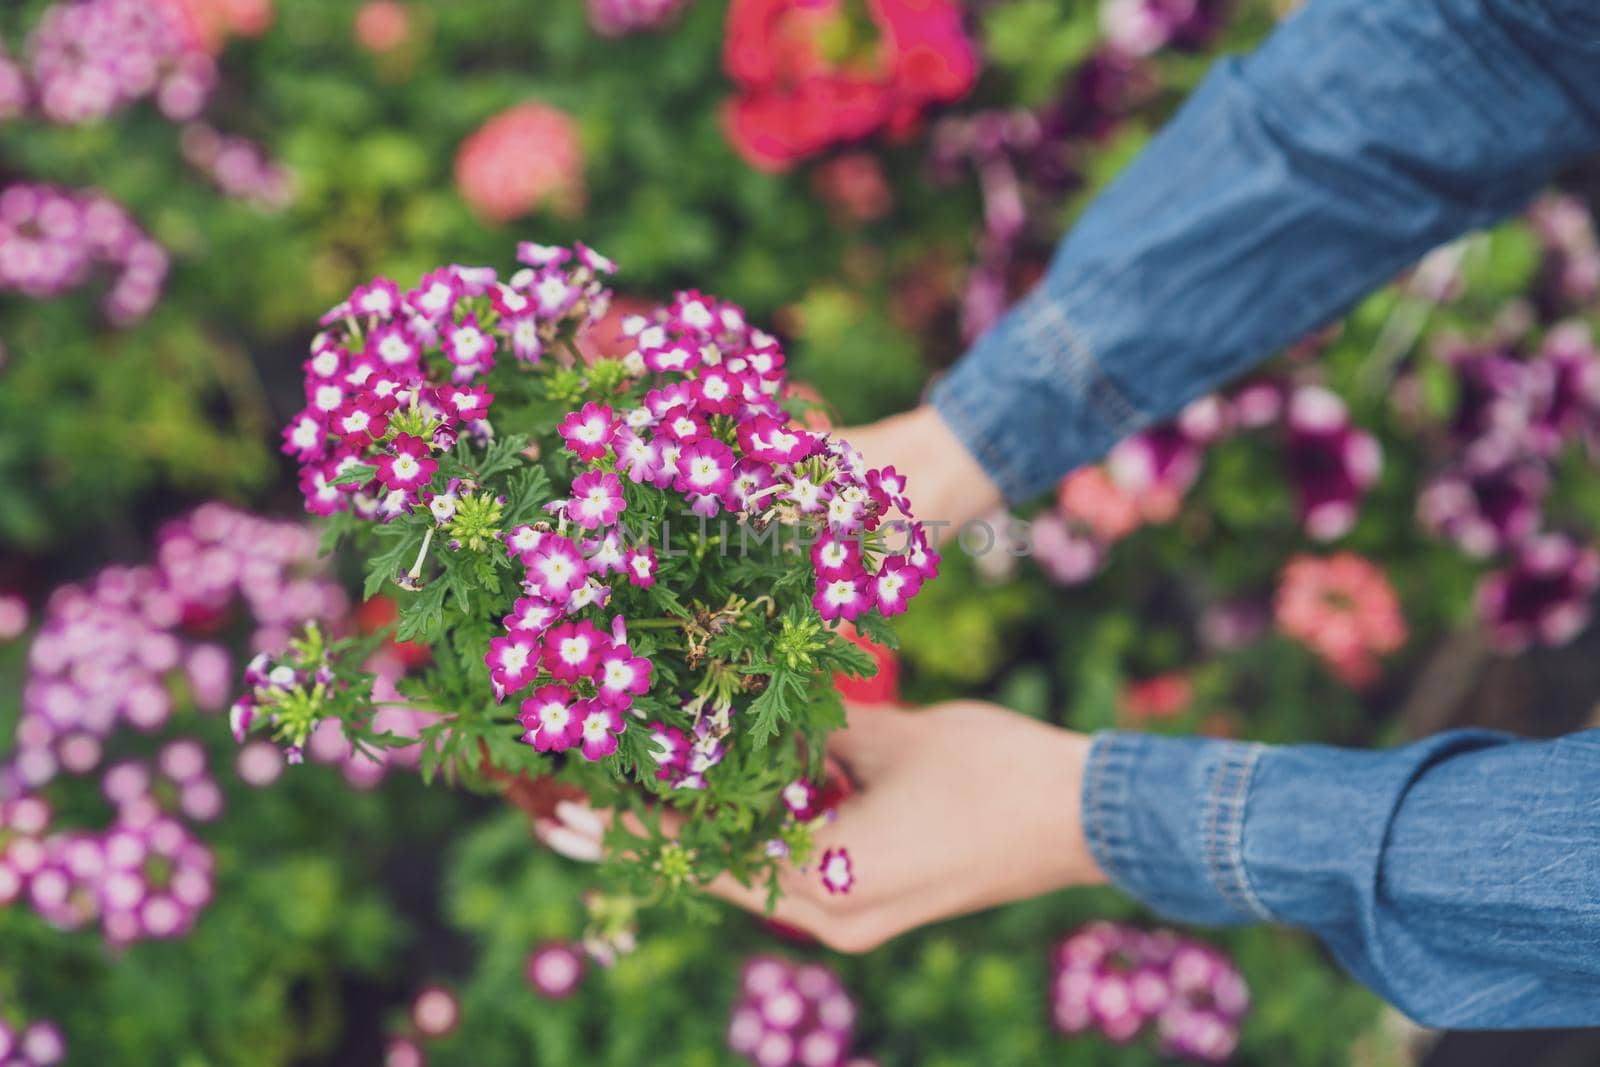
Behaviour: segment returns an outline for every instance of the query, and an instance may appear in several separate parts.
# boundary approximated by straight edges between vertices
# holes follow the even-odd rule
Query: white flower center
[[[471,361],[475,360],[483,348],[484,338],[480,332],[471,328],[457,330],[454,336],[454,345],[457,358]]]
[[[412,353],[410,347],[403,338],[396,335],[390,335],[381,342],[379,348],[380,359],[391,365],[399,365],[409,362]]]

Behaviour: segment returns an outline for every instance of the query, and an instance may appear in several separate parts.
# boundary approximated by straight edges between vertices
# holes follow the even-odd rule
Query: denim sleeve
[[[1311,0],[1251,56],[1219,62],[1184,107],[1126,171],[1096,199],[1058,249],[1046,278],[983,337],[933,392],[932,402],[1010,500],[1018,502],[1137,431],[1329,321],[1431,248],[1517,211],[1561,164],[1600,148],[1600,6],[1591,0]]]
[[[1353,975],[1419,1022],[1456,1029],[1591,1026],[1600,1023],[1600,729],[1548,741],[1521,741],[1496,732],[1458,731],[1383,753],[1106,732],[1095,738],[1082,789],[1085,831],[1094,856],[1113,883],[1174,920],[1213,924],[1272,921],[1314,931]]]

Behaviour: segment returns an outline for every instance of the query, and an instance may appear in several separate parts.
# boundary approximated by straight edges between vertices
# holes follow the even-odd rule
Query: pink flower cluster
[[[342,589],[322,574],[317,558],[317,535],[301,525],[257,518],[219,504],[209,504],[161,529],[153,562],[140,567],[107,567],[87,586],[65,586],[51,596],[42,625],[31,646],[14,753],[9,766],[0,771],[0,795],[43,787],[62,769],[81,775],[98,766],[106,740],[120,724],[145,733],[159,729],[171,717],[179,678],[200,711],[219,711],[226,706],[233,677],[232,657],[221,644],[196,637],[220,626],[237,600],[253,624],[252,647],[274,651],[286,645],[292,628],[307,619],[339,620],[348,608]]]
[[[1382,569],[1368,560],[1348,551],[1326,558],[1298,554],[1284,568],[1274,603],[1278,627],[1287,635],[1307,646],[1347,683],[1358,686],[1371,682],[1378,673],[1378,658],[1398,650],[1408,637],[1398,598]]]
[[[146,316],[158,299],[169,267],[165,250],[139,228],[123,208],[97,192],[69,190],[44,184],[18,183],[0,190],[0,291],[13,290],[35,300],[51,299],[84,285],[101,270],[114,276],[111,286],[101,304],[107,316],[116,325],[126,325]]]
[[[642,405],[622,412],[592,401],[558,426],[567,450],[589,469],[575,476],[570,497],[548,506],[565,528],[575,526],[590,537],[574,536],[529,525],[508,533],[507,549],[525,568],[525,593],[506,623],[509,634],[492,642],[487,662],[498,691],[515,692],[547,674],[554,684],[540,687],[522,708],[527,740],[542,750],[561,751],[580,744],[590,760],[612,753],[633,696],[649,689],[651,666],[627,647],[625,621],[613,619],[609,637],[590,622],[566,619],[584,607],[604,607],[611,592],[601,579],[618,574],[639,587],[655,583],[656,556],[649,545],[627,545],[619,519],[626,507],[622,479],[681,495],[695,514],[710,519],[725,510],[765,522],[812,523],[821,531],[811,549],[816,579],[813,603],[824,620],[851,619],[874,609],[887,616],[901,612],[939,564],[920,527],[907,530],[905,555],[885,555],[873,569],[863,541],[892,507],[909,513],[903,480],[891,468],[870,471],[851,447],[798,426],[777,402],[785,383],[784,356],[774,340],[748,325],[741,309],[689,291],[653,316],[632,316],[622,329],[637,347],[622,363],[636,374],[658,376]],[[688,786],[720,758],[727,714],[701,717],[704,728],[692,744],[681,731],[655,724],[660,777]]]
[[[1377,481],[1383,458],[1375,437],[1355,425],[1343,401],[1328,389],[1314,384],[1291,386],[1265,379],[1245,386],[1229,397],[1209,396],[1189,404],[1172,423],[1149,430],[1115,446],[1101,467],[1076,471],[1059,485],[1056,510],[1033,523],[1033,553],[1045,571],[1064,585],[1091,579],[1105,564],[1110,547],[1144,525],[1171,521],[1199,476],[1206,448],[1232,434],[1282,425],[1285,471],[1294,485],[1300,522],[1307,535],[1318,540],[1337,540],[1353,527],[1361,501]]]
[[[1332,541],[1344,535],[1355,525],[1360,501],[1377,482],[1382,466],[1382,451],[1376,439],[1354,423],[1342,399],[1321,386],[1303,386],[1292,391],[1287,399],[1288,467],[1297,490],[1301,522],[1307,534],[1315,540]]]
[[[598,33],[610,37],[619,37],[635,32],[661,29],[687,5],[688,0],[587,0],[586,7],[590,24]]]
[[[61,123],[79,123],[101,118],[146,96],[154,96],[162,113],[176,122],[196,117],[218,80],[215,61],[189,31],[178,11],[171,5],[142,0],[79,0],[57,3],[45,11],[29,39],[27,49],[28,92],[48,120]]]
[[[656,721],[650,723],[651,737],[651,754],[657,765],[656,780],[669,783],[673,789],[698,790],[706,788],[705,774],[722,761],[727,751],[725,739],[730,729],[731,710],[719,709],[697,717],[691,734],[679,728]]]
[[[25,795],[0,806],[0,905],[23,897],[44,920],[64,929],[75,929],[97,921],[108,944],[124,944],[143,939],[169,939],[184,936],[213,897],[213,854],[158,797],[178,796],[178,803],[210,819],[221,813],[221,792],[206,775],[203,752],[196,741],[178,741],[163,751],[159,778],[139,763],[125,763],[108,771],[102,785],[116,812],[113,821],[103,831],[49,830],[50,810],[41,798]]]
[[[317,537],[302,526],[259,519],[214,503],[160,529],[152,564],[104,569],[86,586],[66,586],[51,596],[42,625],[31,645],[14,752],[0,777],[0,904],[23,898],[48,922],[71,929],[97,921],[108,943],[183,936],[213,896],[213,856],[187,826],[219,818],[225,802],[199,742],[182,738],[166,742],[152,763],[124,759],[105,769],[100,786],[115,815],[101,830],[57,827],[44,791],[60,772],[85,775],[101,764],[105,748],[120,725],[151,734],[167,723],[181,691],[202,711],[221,711],[232,686],[232,659],[225,646],[204,637],[223,628],[238,603],[251,618],[255,648],[277,648],[288,640],[290,628],[308,618],[336,619],[345,612],[344,594],[316,566]]]
[[[560,214],[574,215],[583,209],[585,197],[583,152],[575,122],[566,113],[543,103],[527,102],[493,116],[463,142],[455,160],[456,187],[475,214],[489,223],[507,223],[547,203]]]
[[[428,273],[409,291],[382,277],[358,288],[322,319],[328,329],[314,337],[305,377],[306,406],[285,428],[283,451],[300,462],[300,484],[309,511],[323,516],[352,509],[361,518],[390,520],[415,507],[437,504],[436,515],[453,515],[452,495],[425,493],[438,464],[433,453],[450,449],[463,433],[484,441],[492,434],[486,417],[494,397],[475,381],[490,371],[503,354],[524,365],[537,364],[564,331],[604,315],[610,294],[600,280],[615,269],[608,259],[580,245],[575,252],[523,243],[518,256],[527,266],[502,283],[493,268],[450,266]],[[366,464],[376,464],[376,478],[361,484],[330,486],[342,472]],[[449,372],[442,381],[424,358],[428,352],[440,353]],[[391,426],[392,421],[426,433],[426,437]]]
[[[10,1067],[55,1067],[65,1061],[67,1048],[66,1041],[59,1027],[47,1020],[37,1020],[17,1029],[0,1019],[0,1063]]]
[[[1561,534],[1546,534],[1530,537],[1515,547],[1506,566],[1488,576],[1479,588],[1478,607],[1494,643],[1504,651],[1515,652],[1535,643],[1558,645],[1571,640],[1585,628],[1591,618],[1593,597],[1600,588],[1600,552]]]
[[[1456,345],[1442,354],[1457,376],[1457,400],[1448,428],[1459,459],[1433,477],[1418,498],[1418,517],[1425,527],[1477,558],[1510,557],[1503,568],[1487,576],[1479,590],[1479,610],[1496,645],[1511,652],[1533,643],[1558,644],[1571,639],[1586,626],[1597,581],[1595,552],[1563,535],[1543,533],[1542,505],[1551,481],[1550,466],[1572,441],[1593,449],[1600,443],[1600,357],[1585,323],[1569,322],[1550,328],[1538,353],[1525,359],[1508,347]]]
[[[181,136],[181,148],[186,161],[209,179],[226,196],[248,202],[264,210],[275,211],[283,209],[292,200],[293,186],[290,174],[270,158],[262,147],[247,139],[221,133],[206,123],[193,121],[184,127]]]
[[[1095,1029],[1114,1042],[1126,1043],[1153,1029],[1164,1055],[1201,1062],[1225,1063],[1237,1048],[1240,1024],[1249,1006],[1249,994],[1242,976],[1229,959],[1214,947],[1180,937],[1171,931],[1149,931],[1107,922],[1094,922],[1083,927],[1061,942],[1055,951],[1052,984],[1052,1017],[1061,1032],[1078,1035]]]
[[[696,514],[710,519],[724,510],[760,521],[814,525],[820,533],[810,548],[816,577],[813,604],[825,620],[852,619],[873,609],[885,615],[902,613],[925,579],[936,576],[939,561],[921,527],[905,523],[903,552],[884,554],[875,565],[865,544],[892,509],[910,513],[904,479],[891,468],[871,470],[847,443],[798,426],[778,402],[786,386],[783,353],[773,338],[747,325],[742,309],[690,291],[652,317],[634,317],[623,328],[638,346],[623,365],[675,379],[647,392],[643,405],[619,414],[592,404],[563,423],[562,436],[580,461],[595,464],[611,451],[618,472],[633,482],[681,494]],[[622,508],[617,477],[591,470],[574,483],[574,497],[563,505],[564,518],[589,530],[611,525]],[[715,424],[732,419],[732,433],[716,431]]]
[[[728,1047],[758,1067],[839,1067],[866,1063],[850,1056],[857,1012],[855,1004],[833,972],[818,964],[798,965],[776,957],[758,955],[747,962],[741,974],[740,994],[731,1012],[727,1034]]]

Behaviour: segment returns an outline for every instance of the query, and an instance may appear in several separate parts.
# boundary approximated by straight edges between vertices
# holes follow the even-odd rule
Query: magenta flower
[[[716,497],[725,491],[732,482],[735,459],[733,451],[725,444],[711,437],[685,446],[677,459],[678,474],[673,487],[682,493]]]
[[[887,617],[903,613],[906,609],[910,600],[920,590],[923,580],[920,572],[907,561],[896,557],[884,560],[877,574],[870,579],[870,589],[873,603],[881,614]]]
[[[582,700],[573,708],[577,719],[582,754],[588,760],[597,761],[616,752],[618,745],[618,735],[626,729],[626,723],[621,712],[596,700]]]
[[[472,422],[486,418],[494,397],[484,386],[453,386],[437,390],[436,403],[450,421]]]
[[[567,999],[576,993],[582,983],[585,967],[583,955],[572,946],[562,943],[547,943],[534,951],[528,959],[525,972],[527,982],[540,997],[553,1000]]]
[[[493,335],[480,326],[475,314],[468,314],[458,323],[445,325],[441,331],[441,347],[448,359],[459,367],[487,369],[491,365],[498,344]]]
[[[1600,553],[1561,534],[1549,534],[1530,539],[1518,547],[1509,565],[1485,578],[1478,591],[1478,608],[1495,644],[1506,652],[1517,652],[1532,644],[1561,645],[1571,640],[1589,624],[1592,597],[1600,586]]]
[[[650,687],[653,668],[652,662],[647,658],[635,656],[627,644],[614,642],[600,655],[595,677],[597,699],[609,707],[625,710],[631,705],[634,697],[646,693]]]
[[[820,871],[822,883],[830,894],[846,894],[853,888],[856,880],[850,855],[847,849],[842,847],[825,850],[820,860]]]
[[[519,720],[525,731],[522,739],[542,752],[563,752],[577,741],[579,736],[579,722],[574,709],[577,702],[575,694],[566,686],[548,685],[537,688],[531,697],[522,703]]]
[[[866,589],[866,578],[859,576],[820,581],[813,597],[813,605],[825,621],[840,619],[852,620],[871,607],[871,600]]]
[[[800,428],[787,426],[770,416],[759,415],[741,422],[738,428],[738,438],[741,450],[749,457],[775,464],[790,465],[803,461],[817,449],[817,440],[814,435]]]
[[[637,434],[631,428],[623,427],[617,433],[613,442],[618,458],[618,466],[636,485],[648,481],[654,482],[661,469],[661,449],[656,443]]]
[[[550,531],[524,524],[514,528],[505,535],[508,556],[519,561],[526,566],[531,564],[534,555]]]
[[[602,457],[616,435],[618,425],[611,407],[590,401],[580,411],[571,413],[559,424],[558,431],[569,449],[581,462],[590,463]]]
[[[405,302],[423,322],[436,323],[446,320],[453,311],[457,303],[465,294],[463,285],[457,273],[450,268],[440,268],[422,277],[417,287],[409,291],[405,297]]]
[[[577,476],[572,485],[572,498],[569,517],[580,526],[590,529],[613,525],[626,506],[620,482],[616,476],[608,472],[590,471]]]
[[[683,446],[710,436],[710,431],[705,419],[685,405],[676,405],[663,413],[660,417],[659,430],[664,437]]]
[[[1248,1007],[1248,992],[1236,967],[1216,950],[1166,931],[1148,932],[1117,924],[1097,922],[1088,924],[1060,943],[1055,952],[1052,985],[1052,1019],[1059,1031],[1075,1035],[1094,1029],[1113,1041],[1126,1043],[1153,1029],[1165,1054],[1203,1062],[1224,1062],[1237,1045],[1239,1024]]]
[[[1443,359],[1456,373],[1457,401],[1450,425],[1452,441],[1461,449],[1468,464],[1474,467],[1501,467],[1526,454],[1532,444],[1530,430],[1545,382],[1539,371],[1507,350],[1496,348],[1453,347],[1443,352]]]
[[[1361,498],[1376,484],[1381,468],[1381,450],[1375,438],[1353,425],[1343,401],[1326,388],[1307,385],[1295,391],[1289,400],[1288,419],[1289,434],[1288,463],[1299,497],[1301,521],[1308,535],[1319,540],[1333,540],[1345,534],[1355,523]]]
[[[731,1011],[727,1033],[728,1048],[760,1067],[834,1067],[861,1062],[850,1057],[857,1014],[855,1005],[833,972],[818,964],[797,965],[776,957],[760,956],[748,960],[742,973],[739,997]]]
[[[1418,502],[1418,518],[1427,529],[1452,541],[1466,553],[1477,558],[1487,558],[1523,542],[1537,531],[1541,521],[1541,507],[1550,480],[1544,468],[1534,463],[1520,463],[1507,467],[1475,473],[1468,469],[1448,471],[1434,478],[1421,492]]]
[[[1554,456],[1566,441],[1593,433],[1600,421],[1600,352],[1596,351],[1588,324],[1580,320],[1559,323],[1547,333],[1539,356],[1530,366],[1538,381],[1538,400],[1532,413],[1531,440],[1533,448],[1542,456]]]
[[[383,366],[396,373],[407,374],[418,370],[422,355],[422,345],[404,322],[390,322],[379,326],[368,335],[365,351],[376,356]]]
[[[539,662],[538,645],[533,635],[520,631],[514,631],[509,636],[492,638],[485,658],[492,680],[507,693],[515,692],[532,683],[537,675]]]
[[[818,579],[829,580],[855,577],[863,572],[861,542],[857,539],[830,533],[822,535],[812,547],[812,560]]]
[[[546,631],[542,639],[542,662],[545,670],[558,680],[572,682],[594,673],[602,654],[610,645],[609,639],[591,623],[586,621],[561,623]]]
[[[430,458],[431,447],[419,438],[408,434],[398,434],[388,447],[388,451],[377,458],[378,473],[376,478],[389,489],[413,492],[427,485],[438,468],[438,462]]]
[[[308,410],[300,413],[282,431],[283,443],[281,451],[302,463],[323,458],[326,454],[328,430],[320,413]]]
[[[550,602],[564,606],[577,589],[583,585],[588,573],[587,564],[577,546],[569,539],[560,535],[547,533],[540,540],[538,546],[527,559],[527,582],[529,587]]]
[[[522,597],[515,602],[512,614],[504,617],[503,622],[508,631],[524,633],[537,636],[561,617],[561,611],[557,606],[549,601],[538,597]]]
[[[343,447],[357,449],[364,448],[377,439],[381,439],[387,432],[389,406],[375,397],[367,395],[344,403],[331,417],[332,430],[341,436]]]
[[[653,548],[647,545],[630,548],[626,556],[625,563],[630,584],[645,588],[655,585],[656,577],[657,559]]]
[[[785,786],[781,793],[782,802],[791,814],[796,818],[803,821],[809,820],[817,815],[818,792],[815,786],[801,778]]]
[[[378,277],[365,285],[359,286],[350,294],[349,305],[352,313],[359,316],[370,316],[386,321],[398,313],[401,305],[401,295],[398,285],[388,278]]]

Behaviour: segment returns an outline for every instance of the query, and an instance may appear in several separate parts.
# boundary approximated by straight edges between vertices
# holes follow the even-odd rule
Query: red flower
[[[525,103],[492,117],[462,143],[455,161],[456,182],[464,199],[478,216],[489,222],[506,223],[548,201],[558,213],[576,214],[584,204],[583,161],[576,125],[567,114],[541,103]]]
[[[976,52],[962,25],[961,8],[950,0],[868,0],[869,42],[859,43],[862,28],[851,25],[842,0],[732,0],[724,40],[724,67],[741,92],[728,103],[724,116],[727,133],[737,151],[755,167],[776,171],[830,146],[862,139],[882,129],[899,137],[909,132],[928,106],[961,98],[973,87],[977,72]]]
[[[1174,717],[1187,710],[1193,700],[1193,686],[1189,677],[1182,672],[1172,672],[1147,679],[1126,684],[1119,700],[1119,708],[1128,718],[1137,723]]]
[[[839,632],[853,643],[872,655],[877,665],[877,674],[868,678],[856,678],[842,674],[835,674],[834,682],[846,702],[859,705],[895,705],[901,702],[899,679],[900,667],[898,658],[894,651],[865,639],[853,626],[845,625],[840,627]]]

